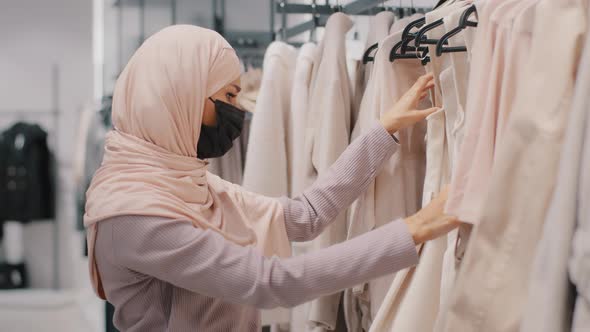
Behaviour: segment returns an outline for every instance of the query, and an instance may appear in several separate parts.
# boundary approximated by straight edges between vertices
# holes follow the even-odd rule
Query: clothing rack
[[[326,24],[329,15],[338,12],[342,12],[349,15],[374,15],[379,12],[387,10],[394,11],[401,8],[404,10],[414,10],[417,12],[425,13],[432,8],[418,7],[393,7],[384,5],[385,0],[356,0],[342,6],[337,0],[337,5],[324,4],[326,5],[308,4],[290,4],[286,1],[271,0],[271,31],[274,31],[274,17],[275,13],[281,14],[281,18],[282,24],[279,32],[284,42],[288,39],[305,32]],[[287,14],[311,14],[315,16],[312,19],[289,28],[287,27],[286,18]]]

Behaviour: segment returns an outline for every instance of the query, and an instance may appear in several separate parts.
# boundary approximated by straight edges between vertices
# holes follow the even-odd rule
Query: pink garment
[[[492,59],[489,73],[485,78],[489,83],[487,91],[480,91],[484,99],[479,100],[484,103],[473,104],[469,112],[479,119],[479,123],[474,121],[468,130],[465,142],[476,142],[475,147],[472,151],[468,152],[463,151],[465,157],[469,156],[471,166],[465,183],[463,199],[457,214],[460,220],[472,223],[477,223],[480,209],[485,200],[485,196],[487,192],[495,153],[496,131],[500,114],[501,88],[511,86],[509,81],[504,78],[508,58],[506,56],[509,49],[510,33],[509,29],[498,29],[498,23],[501,18],[506,16],[506,13],[519,4],[520,0],[504,1],[492,12],[489,23],[490,30],[488,35],[493,42],[487,45],[492,49]]]
[[[512,111],[517,92],[518,91],[511,86],[511,82],[517,82],[521,79],[525,65],[530,54],[531,37],[530,26],[530,17],[533,17],[534,6],[539,0],[526,0],[521,2],[511,10],[501,15],[498,24],[498,29],[508,30],[511,33],[510,44],[505,48],[507,61],[504,71],[500,94],[499,110],[498,114],[495,145],[498,146],[501,140],[503,131],[509,116]]]
[[[106,298],[94,257],[94,246],[98,222],[118,216],[133,215],[153,216],[190,221],[195,227],[212,230],[230,241],[243,246],[255,245],[267,255],[289,256],[290,251],[281,204],[274,200],[244,192],[240,188],[207,173],[207,162],[197,159],[196,147],[199,137],[204,104],[207,98],[240,75],[239,61],[233,49],[219,34],[211,30],[187,25],[167,27],[151,37],[136,51],[117,81],[113,103],[113,121],[115,129],[107,135],[103,164],[97,172],[87,193],[86,213],[84,221],[88,234],[90,273],[95,290],[102,299]]]
[[[389,220],[412,214],[418,211],[420,206],[425,168],[425,146],[424,142],[425,126],[424,122],[396,133],[401,145],[399,151],[387,161],[387,163],[356,202],[355,207],[351,213],[348,235],[349,239],[383,226]],[[356,127],[362,133],[369,131],[374,124],[414,83],[425,71],[418,60],[389,61],[389,53],[393,46],[401,40],[402,30],[378,42],[380,46],[376,54],[372,75],[362,103],[362,112]],[[358,306],[362,314],[363,329],[368,330],[371,322],[376,315],[394,278],[393,274],[369,281],[353,288],[351,295],[347,294],[346,302],[355,302],[352,296],[358,297]],[[430,107],[430,102],[426,99],[417,107],[424,109]],[[349,317],[349,327],[355,325]],[[347,308],[347,313],[353,310]]]
[[[484,113],[482,109],[485,105],[485,94],[491,81],[488,77],[490,73],[495,36],[490,25],[490,12],[501,0],[476,1],[478,16],[478,25],[474,39],[469,78],[470,91],[467,100],[464,135],[456,164],[454,168],[448,199],[445,208],[446,213],[460,217],[462,213],[461,206],[473,161],[473,156],[476,146],[480,128]],[[463,220],[472,222],[474,220]]]
[[[326,172],[348,146],[351,129],[351,113],[352,99],[350,82],[346,65],[346,34],[352,27],[353,21],[342,12],[331,15],[326,24],[324,38],[318,46],[316,54],[318,65],[313,67],[312,84],[307,117],[306,146],[306,157],[311,159],[306,164],[308,179],[312,181]],[[337,322],[337,316],[341,295],[339,293],[317,299],[312,302],[309,317],[310,324],[326,329],[334,329]],[[329,227],[317,238],[313,242],[313,247],[318,250],[346,240],[346,214],[344,210]]]
[[[575,75],[588,22],[586,14],[587,0],[541,0],[536,4],[530,53],[519,82],[512,83],[517,92],[513,110],[508,119],[504,133],[496,154],[485,204],[480,212],[481,221],[474,227],[451,300],[445,331],[513,332],[519,329],[525,309],[532,265],[556,179],[560,154],[563,150],[562,142],[574,87]],[[568,33],[564,34],[557,26],[569,26]]]
[[[455,52],[448,54],[452,65],[443,71],[440,76],[444,100],[447,104],[445,107],[449,162],[451,170],[457,159],[457,153],[462,142],[462,128],[465,116],[464,110],[467,93],[467,83],[469,68],[467,52]],[[443,257],[439,309],[433,331],[439,331],[444,327],[445,311],[455,281],[456,273],[460,266],[460,261],[471,226],[464,224],[447,234],[447,246]],[[449,32],[457,26],[461,17],[466,10],[462,8],[444,18],[445,32]],[[449,41],[449,46],[463,46],[468,45],[467,39],[469,30],[463,30]],[[446,76],[452,76],[451,84],[443,84],[450,79]]]

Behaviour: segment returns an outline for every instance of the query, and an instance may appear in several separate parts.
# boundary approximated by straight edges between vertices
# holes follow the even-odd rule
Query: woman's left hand
[[[446,234],[460,225],[460,223],[456,217],[444,214],[444,207],[448,197],[449,186],[447,186],[428,204],[415,214],[405,219],[407,225],[416,245],[421,244],[425,242],[439,237]]]
[[[438,107],[434,107],[424,110],[417,110],[418,103],[428,95],[428,90],[434,87],[434,78],[432,74],[427,74],[420,77],[415,83],[400,99],[390,110],[382,115],[380,121],[384,128],[391,134],[393,134],[399,130],[414,125],[414,124],[423,120],[429,115],[440,109]]]

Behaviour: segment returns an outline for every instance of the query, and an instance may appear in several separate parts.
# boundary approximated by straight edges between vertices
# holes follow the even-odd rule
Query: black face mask
[[[233,145],[233,141],[240,136],[243,126],[245,116],[245,112],[231,104],[222,101],[209,98],[215,105],[215,109],[217,117],[217,126],[212,126],[202,125],[199,139],[197,147],[197,158],[204,159],[221,157],[230,150]]]

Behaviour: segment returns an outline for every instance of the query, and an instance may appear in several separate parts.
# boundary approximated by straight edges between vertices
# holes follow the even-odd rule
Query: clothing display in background
[[[55,192],[56,165],[47,143],[47,133],[39,125],[21,122],[17,122],[0,134],[0,230],[0,237],[3,247],[3,256],[0,265],[0,289],[28,288],[29,280],[25,258],[25,254],[23,224],[39,220],[46,221],[55,217],[56,190]]]
[[[291,137],[290,141],[294,143],[292,155],[293,159],[290,163],[292,166],[291,180],[292,188],[291,192],[292,196],[298,195],[306,189],[307,183],[305,176],[305,166],[304,162],[305,148],[304,144],[307,127],[307,115],[309,107],[309,103],[312,74],[314,69],[317,64],[315,60],[316,45],[312,43],[306,43],[301,47],[296,61],[291,100],[289,128],[289,133]]]
[[[28,222],[36,220],[52,219],[55,215],[55,172],[54,161],[47,144],[47,134],[39,125],[20,122],[15,124],[0,134],[0,221],[9,221]]]
[[[292,160],[289,160],[292,169],[291,178],[291,195],[294,197],[301,194],[306,188],[305,169],[304,159],[305,147],[304,145],[307,122],[306,124],[312,72],[315,64],[314,62],[316,49],[316,45],[312,43],[306,43],[300,49],[296,60],[291,99],[291,103],[289,123],[289,133],[291,137],[290,141],[293,142]],[[290,331],[305,331],[310,303],[306,303],[292,309],[291,314]],[[311,242],[293,242],[293,255],[297,256],[311,251]]]
[[[355,69],[355,76],[351,78],[353,97],[352,113],[353,115],[352,119],[353,129],[356,124],[359,115],[361,103],[370,78],[373,66],[372,61],[365,64],[361,61],[356,61],[357,65]],[[383,38],[387,37],[389,30],[395,20],[395,13],[388,11],[383,11],[370,18],[369,29],[364,49],[367,49],[376,43],[380,42]]]
[[[306,157],[310,158],[307,164],[307,175],[308,183],[312,182],[332,165],[349,144],[352,99],[350,81],[346,65],[346,48],[345,37],[347,32],[352,28],[353,22],[348,16],[342,13],[334,13],[327,21],[323,40],[319,43],[316,55],[318,64],[314,67],[307,118],[307,128],[305,140],[306,148]],[[308,318],[311,325],[315,327],[314,331],[335,330],[341,299],[341,292],[328,296],[324,296],[312,301]],[[344,241],[346,237],[346,213],[342,212],[326,230],[313,241],[313,248],[317,250]]]
[[[262,79],[255,110],[251,125],[243,182],[244,188],[253,192],[273,197],[286,196],[290,195],[290,171],[288,161],[288,153],[290,145],[287,120],[289,116],[291,93],[296,55],[295,48],[283,42],[273,42],[268,48],[265,54]]]
[[[240,81],[241,85],[241,90],[237,97],[237,103],[240,108],[247,111],[252,113],[255,111],[256,103],[260,88],[261,84],[262,76],[262,70],[259,68],[248,68],[246,72],[242,73]]]
[[[425,128],[423,123],[396,133],[398,139],[402,148],[390,159],[368,188],[353,205],[349,218],[348,239],[352,238],[387,224],[390,220],[413,214],[418,210],[421,202],[425,162],[425,146],[424,142]],[[389,61],[389,52],[394,45],[401,40],[401,31],[387,37],[390,27],[386,26],[383,34],[379,36],[379,47],[375,54],[372,72],[361,105],[361,110],[353,133],[353,137],[368,131],[378,120],[413,84],[421,74],[424,74],[424,69],[418,60],[393,63]],[[345,311],[347,315],[347,323],[349,330],[356,331],[361,329],[368,330],[395,275],[391,275],[372,280],[345,292]],[[420,103],[420,108],[427,108],[431,105],[427,99]]]

